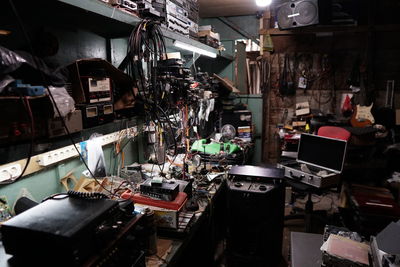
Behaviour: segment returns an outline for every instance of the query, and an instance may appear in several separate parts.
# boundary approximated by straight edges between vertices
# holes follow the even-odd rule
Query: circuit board
[[[8,199],[4,196],[0,196],[0,223],[5,221],[11,218],[11,215],[7,200]]]

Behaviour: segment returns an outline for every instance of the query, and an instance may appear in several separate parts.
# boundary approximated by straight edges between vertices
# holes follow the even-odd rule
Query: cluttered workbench
[[[50,231],[44,235],[52,235],[53,243],[69,241],[73,245],[76,241],[86,243],[90,246],[99,247],[96,255],[88,259],[87,255],[91,255],[93,251],[85,251],[79,260],[67,257],[65,266],[115,266],[105,262],[117,255],[122,258],[127,257],[128,252],[121,249],[126,245],[137,248],[141,252],[134,266],[183,266],[187,264],[198,266],[205,266],[213,261],[214,249],[222,234],[218,228],[223,217],[225,202],[222,198],[226,187],[226,170],[216,172],[210,171],[203,175],[199,174],[194,180],[187,181],[163,178],[160,185],[150,185],[152,189],[147,188],[146,181],[158,181],[160,172],[155,172],[152,165],[153,172],[142,171],[145,178],[147,174],[154,177],[139,184],[128,183],[124,180],[119,181],[115,178],[102,183],[103,186],[113,193],[113,197],[117,201],[104,197],[107,194],[99,193],[76,194],[76,191],[71,191],[66,194],[58,194],[28,210],[25,219],[42,217],[47,220]],[[35,235],[40,238],[38,231],[48,231],[38,225],[29,230],[30,225],[25,223],[22,216],[18,216],[21,220],[12,220],[11,224],[5,224],[3,231],[3,241],[8,247],[10,254],[6,254],[2,243],[0,249],[0,266],[25,266],[21,256],[25,255],[26,251],[33,243],[27,240]],[[22,228],[29,233],[19,241],[27,241],[27,246],[15,247],[8,233],[18,234],[14,226]],[[49,262],[39,258],[43,253],[34,248],[38,255],[28,254],[27,258],[33,257],[35,262],[46,264],[50,262],[60,261],[64,252],[54,250],[54,257],[50,257]],[[135,206],[128,209],[125,203],[123,207],[124,213],[114,211],[118,201],[121,209],[121,202],[131,202]],[[51,244],[45,240],[38,243],[44,249],[51,249]],[[179,185],[175,196],[172,200],[173,191],[167,189],[176,188],[172,185]],[[82,207],[81,214],[71,208]],[[108,226],[115,227],[113,231],[105,230]],[[120,266],[125,266],[125,262],[115,261]],[[100,205],[99,201],[104,202],[109,209]],[[69,221],[57,226],[57,221]],[[170,209],[159,207],[166,203]],[[73,224],[77,226],[74,230],[68,229]],[[93,234],[90,224],[95,224]],[[89,217],[94,222],[84,223],[82,221],[89,221]],[[75,218],[71,218],[71,212],[75,212]],[[67,245],[64,245],[66,251],[71,248]],[[154,197],[157,192],[161,194],[156,198]],[[173,167],[164,169],[169,172]],[[98,207],[92,206],[99,202]],[[78,237],[83,234],[85,239]],[[115,254],[115,248],[120,251]],[[172,206],[180,202],[177,207]],[[89,236],[94,235],[94,240]],[[153,198],[147,197],[152,194]],[[54,209],[60,210],[55,213]]]
[[[1,266],[13,267],[26,266],[29,262],[42,266],[124,266],[214,266],[225,260],[229,261],[230,266],[242,266],[243,261],[260,264],[266,261],[276,264],[281,260],[281,253],[283,222],[284,194],[283,169],[250,166],[238,166],[214,167],[206,171],[193,172],[190,179],[180,180],[171,177],[174,173],[173,167],[159,168],[160,172],[145,171],[151,166],[141,165],[142,183],[129,183],[127,179],[102,181],[95,190],[107,189],[112,195],[101,192],[84,192],[70,191],[53,195],[29,208],[2,224],[1,229],[3,246]],[[167,172],[164,178],[159,179],[163,171]]]
[[[159,231],[157,239],[157,253],[146,258],[146,266],[208,266],[214,262],[214,249],[217,245],[218,241],[223,238],[223,233],[219,229],[224,212],[223,206],[225,205],[224,195],[226,191],[226,183],[224,180],[218,183],[213,183],[208,187],[204,193],[204,199],[199,202],[199,210],[195,212],[192,220],[183,233],[178,234],[171,231]]]

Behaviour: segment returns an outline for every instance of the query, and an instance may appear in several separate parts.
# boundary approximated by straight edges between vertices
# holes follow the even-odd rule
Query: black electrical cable
[[[27,160],[23,169],[21,173],[17,178],[8,180],[1,182],[0,181],[0,185],[3,185],[10,184],[18,180],[23,176],[27,169],[30,163],[33,152],[33,146],[35,135],[35,124],[33,115],[32,110],[30,106],[29,100],[26,96],[24,97],[21,95],[19,95],[25,110],[28,115],[30,121],[31,129],[31,133],[30,142]]]
[[[163,59],[166,54],[165,44],[161,30],[159,26],[159,22],[145,19],[140,23],[138,24],[132,32],[128,40],[127,58],[123,60],[127,63],[127,71],[134,79],[138,81],[137,85],[139,94],[145,102],[145,111],[151,111],[153,106],[156,104],[160,95],[159,88],[156,81],[157,75],[157,61]],[[143,68],[143,62],[147,62],[147,80]]]
[[[93,174],[89,168],[85,160],[82,155],[79,151],[66,124],[64,119],[50,90],[49,91],[47,80],[45,76],[41,70],[40,71],[39,65],[35,56],[34,50],[29,36],[26,31],[24,24],[21,19],[17,10],[16,9],[12,0],[9,0],[9,3],[14,14],[17,20],[23,34],[31,51],[33,60],[36,68],[37,68],[41,76],[43,82],[46,88],[52,102],[59,116],[63,126],[64,127],[71,142],[85,166],[86,168],[97,183],[106,191],[112,194],[113,193],[103,186]],[[23,172],[20,176],[22,177],[24,173]],[[30,160],[31,156],[30,158],[27,160]]]
[[[158,61],[163,60],[166,56],[166,50],[164,38],[160,26],[159,22],[148,19],[144,19],[137,25],[131,33],[128,42],[127,56],[120,65],[120,69],[126,69],[135,81],[138,89],[138,94],[144,102],[145,113],[149,121],[153,121],[156,125],[160,122],[161,126],[166,122],[168,125],[174,141],[174,156],[177,152],[177,143],[174,137],[172,123],[168,115],[160,105],[163,101],[165,94],[168,94],[165,89],[165,84],[162,84],[161,81],[157,81],[158,76]],[[144,63],[146,63],[147,73],[144,72]]]
[[[174,136],[172,124],[170,119],[169,118],[169,117],[160,106],[157,106],[157,107],[165,117],[167,121],[167,123],[169,126],[171,133],[172,136]],[[175,138],[173,138],[175,147],[174,148],[174,155],[178,154],[177,153],[177,143]]]

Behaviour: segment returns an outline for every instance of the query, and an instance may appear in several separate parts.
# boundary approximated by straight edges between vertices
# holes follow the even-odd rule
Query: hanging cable
[[[19,15],[19,14],[12,0],[9,1],[10,6],[18,22],[20,28],[22,32],[32,54],[33,61],[35,66],[40,73],[43,84],[46,88],[50,98],[56,111],[59,116],[63,126],[71,142],[78,154],[83,163],[90,174],[99,186],[112,195],[112,192],[105,188],[102,184],[93,174],[82,155],[78,149],[66,124],[64,118],[61,113],[53,96],[51,90],[48,89],[49,84],[44,74],[39,67],[41,65],[37,62],[31,40],[27,32],[23,22]],[[31,154],[28,159],[29,164],[31,156]],[[27,164],[24,169],[27,170],[28,164]],[[24,174],[24,171],[20,176],[21,178]]]

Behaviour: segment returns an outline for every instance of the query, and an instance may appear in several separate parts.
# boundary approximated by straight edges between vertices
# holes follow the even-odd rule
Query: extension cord
[[[78,152],[73,145],[70,145],[65,147],[41,154],[37,156],[37,161],[38,165],[45,167],[71,158],[79,156]],[[116,132],[105,135],[98,137],[101,141],[100,142],[102,146],[108,145],[117,141],[122,137],[124,137],[133,132],[133,138],[137,132],[137,127],[131,127],[120,132]],[[77,143],[76,146],[81,154],[80,143]]]

